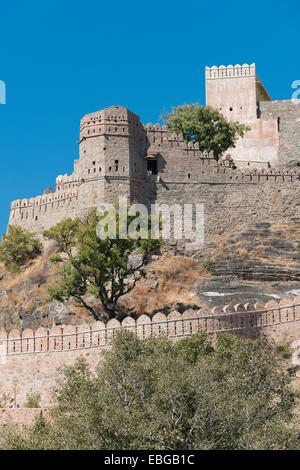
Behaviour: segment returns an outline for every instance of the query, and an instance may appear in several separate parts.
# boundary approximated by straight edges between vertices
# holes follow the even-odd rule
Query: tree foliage
[[[213,108],[208,106],[204,107],[196,103],[194,104],[173,107],[171,113],[166,113],[161,117],[167,125],[170,131],[178,134],[182,134],[186,142],[198,142],[201,151],[213,151],[215,159],[218,161],[221,155],[228,149],[234,147],[239,137],[243,137],[246,131],[250,130],[250,128],[236,121],[231,122],[226,119],[223,115]],[[228,159],[231,166],[235,167],[232,159]]]
[[[2,437],[2,448],[17,449],[93,449],[98,450],[131,449],[183,450],[196,449],[290,449],[299,447],[291,422],[294,403],[289,378],[279,367],[274,354],[263,340],[246,340],[230,335],[218,335],[216,347],[212,347],[205,333],[200,332],[192,337],[175,343],[163,338],[140,339],[126,331],[117,335],[110,350],[105,352],[104,360],[99,363],[96,373],[92,374],[84,360],[78,360],[75,365],[63,367],[60,380],[55,391],[56,406],[47,419],[38,419],[35,425],[22,432],[7,429]]]
[[[19,271],[21,266],[29,260],[34,258],[41,253],[41,243],[35,234],[27,231],[18,226],[13,226],[9,225],[7,234],[2,236],[2,241],[0,245],[0,260],[12,271]]]
[[[118,237],[121,228],[118,213],[116,219],[116,238],[109,238],[101,239],[97,234],[97,226],[100,218],[94,208],[83,221],[66,219],[44,232],[44,238],[55,241],[61,254],[53,256],[51,260],[60,267],[60,282],[54,286],[49,286],[49,300],[65,301],[72,297],[92,314],[95,319],[107,321],[115,316],[118,299],[133,289],[137,281],[134,275],[146,264],[149,253],[161,245],[161,240],[148,238],[131,239],[129,235],[124,239]],[[86,301],[86,293],[91,294],[101,301],[102,309]],[[139,264],[130,264],[130,256],[137,251],[139,255]],[[128,216],[128,226],[135,218]],[[150,221],[147,217],[147,232]]]

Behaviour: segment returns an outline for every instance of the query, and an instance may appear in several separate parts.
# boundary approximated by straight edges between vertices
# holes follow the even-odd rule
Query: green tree
[[[189,339],[173,342],[163,338],[138,339],[134,334],[124,331],[116,336],[111,349],[105,352],[103,361],[99,363],[96,373],[92,373],[84,360],[78,360],[76,364],[63,367],[54,397],[56,404],[47,419],[38,419],[35,425],[24,431],[8,428],[2,432],[1,448],[64,449],[127,449],[187,450],[198,449],[299,449],[299,443],[291,423],[294,403],[289,378],[279,367],[275,354],[263,340],[247,340],[229,335],[218,335],[216,347],[212,347],[205,333],[200,332]]]
[[[27,231],[18,226],[13,226],[9,225],[7,234],[2,236],[2,241],[0,245],[0,260],[12,271],[16,272],[20,270],[20,267],[28,261],[38,256],[42,252],[41,243],[35,234]]]
[[[146,263],[150,252],[161,245],[161,240],[150,238],[150,218],[147,216],[147,238],[142,238],[142,230],[138,239],[132,239],[129,235],[124,239],[119,236],[123,227],[120,221],[118,209],[116,213],[116,238],[108,237],[102,240],[97,234],[97,227],[99,222],[104,216],[98,217],[94,208],[83,221],[66,219],[44,232],[44,238],[55,241],[61,254],[53,256],[51,260],[60,267],[60,281],[57,285],[48,287],[49,295],[48,300],[56,300],[62,302],[72,297],[80,305],[87,309],[95,319],[107,321],[116,315],[116,309],[119,298],[131,291],[137,283],[137,271],[142,275],[141,269]],[[92,294],[101,301],[101,305],[94,305],[86,300],[86,293]],[[138,254],[138,263],[131,263],[132,254]],[[127,227],[136,217],[128,216]]]
[[[250,128],[235,121],[231,122],[226,119],[223,115],[213,108],[208,106],[204,107],[196,103],[194,104],[173,107],[171,113],[165,113],[162,117],[163,121],[168,127],[170,131],[178,134],[182,134],[186,142],[198,142],[201,151],[213,151],[215,159],[218,161],[222,154],[229,148],[234,148],[239,137],[243,137],[245,133],[250,130]],[[229,158],[229,162],[234,169],[235,167],[233,160]]]

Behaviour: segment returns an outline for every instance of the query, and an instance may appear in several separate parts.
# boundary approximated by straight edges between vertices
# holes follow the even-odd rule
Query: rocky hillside
[[[245,227],[239,233],[233,232],[219,238],[213,247],[204,252],[210,258],[213,263],[212,277],[206,282],[197,283],[197,293],[202,302],[220,305],[228,303],[243,303],[249,301],[253,302],[260,301],[265,302],[271,298],[277,298],[296,295],[300,294],[300,222],[293,221],[292,223],[281,225],[272,225],[266,222],[258,223],[252,226]]]
[[[0,284],[0,329],[10,330],[14,328],[22,329],[29,328],[36,328],[40,326],[48,327],[54,323],[58,325],[71,323],[78,324],[84,321],[93,321],[92,317],[81,307],[70,301],[64,304],[53,301],[46,304],[47,293],[47,286],[52,285],[56,282],[58,277],[56,269],[48,259],[51,253],[48,251],[25,267],[20,274],[12,275],[3,266],[0,266],[1,277]],[[145,269],[145,277],[140,280],[134,289],[120,300],[119,313],[121,317],[130,314],[137,316],[144,313],[153,314],[159,311],[169,312],[175,305],[178,312],[190,308],[199,309],[201,303],[195,292],[195,283],[200,276],[209,277],[209,273],[202,263],[195,260],[167,254],[161,257],[154,255],[152,260]],[[92,295],[86,298],[89,303],[96,304],[96,300]]]
[[[272,298],[278,299],[282,297],[300,295],[300,221],[284,225],[271,225],[265,222],[258,223],[253,226],[245,226],[238,234],[233,231],[225,236],[220,236],[214,246],[197,253],[192,252],[193,258],[179,256],[173,246],[161,256],[155,255],[145,269],[145,278],[140,280],[132,291],[120,300],[119,311],[121,317],[128,313],[136,316],[146,313],[150,315],[160,311],[167,313],[174,308],[181,312],[190,308],[197,310],[202,306],[210,306],[251,302],[266,302]],[[56,302],[46,303],[47,287],[57,281],[57,274],[53,265],[49,261],[51,248],[25,268],[20,274],[12,275],[0,265],[0,327],[9,330],[13,328],[36,328],[41,325],[47,327],[53,324],[76,324],[86,321],[94,321],[83,308],[70,301],[64,304]],[[96,299],[89,295],[88,302],[97,303]]]

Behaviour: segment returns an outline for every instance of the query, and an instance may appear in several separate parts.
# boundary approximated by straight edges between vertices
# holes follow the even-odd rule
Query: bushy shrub
[[[56,404],[47,417],[38,419],[33,426],[16,430],[2,429],[0,435],[0,448],[11,449],[59,449],[124,450],[139,449],[178,450],[289,449],[299,449],[299,441],[292,426],[294,399],[289,377],[276,360],[276,353],[262,340],[247,340],[231,335],[218,335],[215,348],[211,345],[207,334],[200,332],[189,339],[173,342],[164,338],[151,338],[143,341],[130,332],[124,331],[116,335],[111,349],[106,351],[95,373],[91,371],[86,361],[80,358],[74,365],[63,367],[54,395]]]
[[[25,264],[29,260],[33,259],[41,253],[42,248],[41,243],[34,233],[25,230],[18,226],[9,226],[7,234],[2,236],[2,241],[0,245],[0,259],[11,272],[18,272],[21,266]]]

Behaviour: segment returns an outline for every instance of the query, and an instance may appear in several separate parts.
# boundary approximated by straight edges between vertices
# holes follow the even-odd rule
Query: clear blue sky
[[[205,102],[204,65],[239,64],[256,62],[259,75],[273,99],[291,99],[291,82],[300,78],[299,39],[300,1],[209,1],[203,3],[199,0],[103,1],[18,1],[0,0],[0,78],[7,84],[7,105],[0,105],[0,147],[1,169],[0,234],[5,232],[11,200],[40,195],[45,187],[54,185],[57,174],[72,173],[73,160],[78,156],[79,121],[84,114],[115,104],[126,106],[139,115],[144,123],[157,121],[162,109],[186,102]]]

